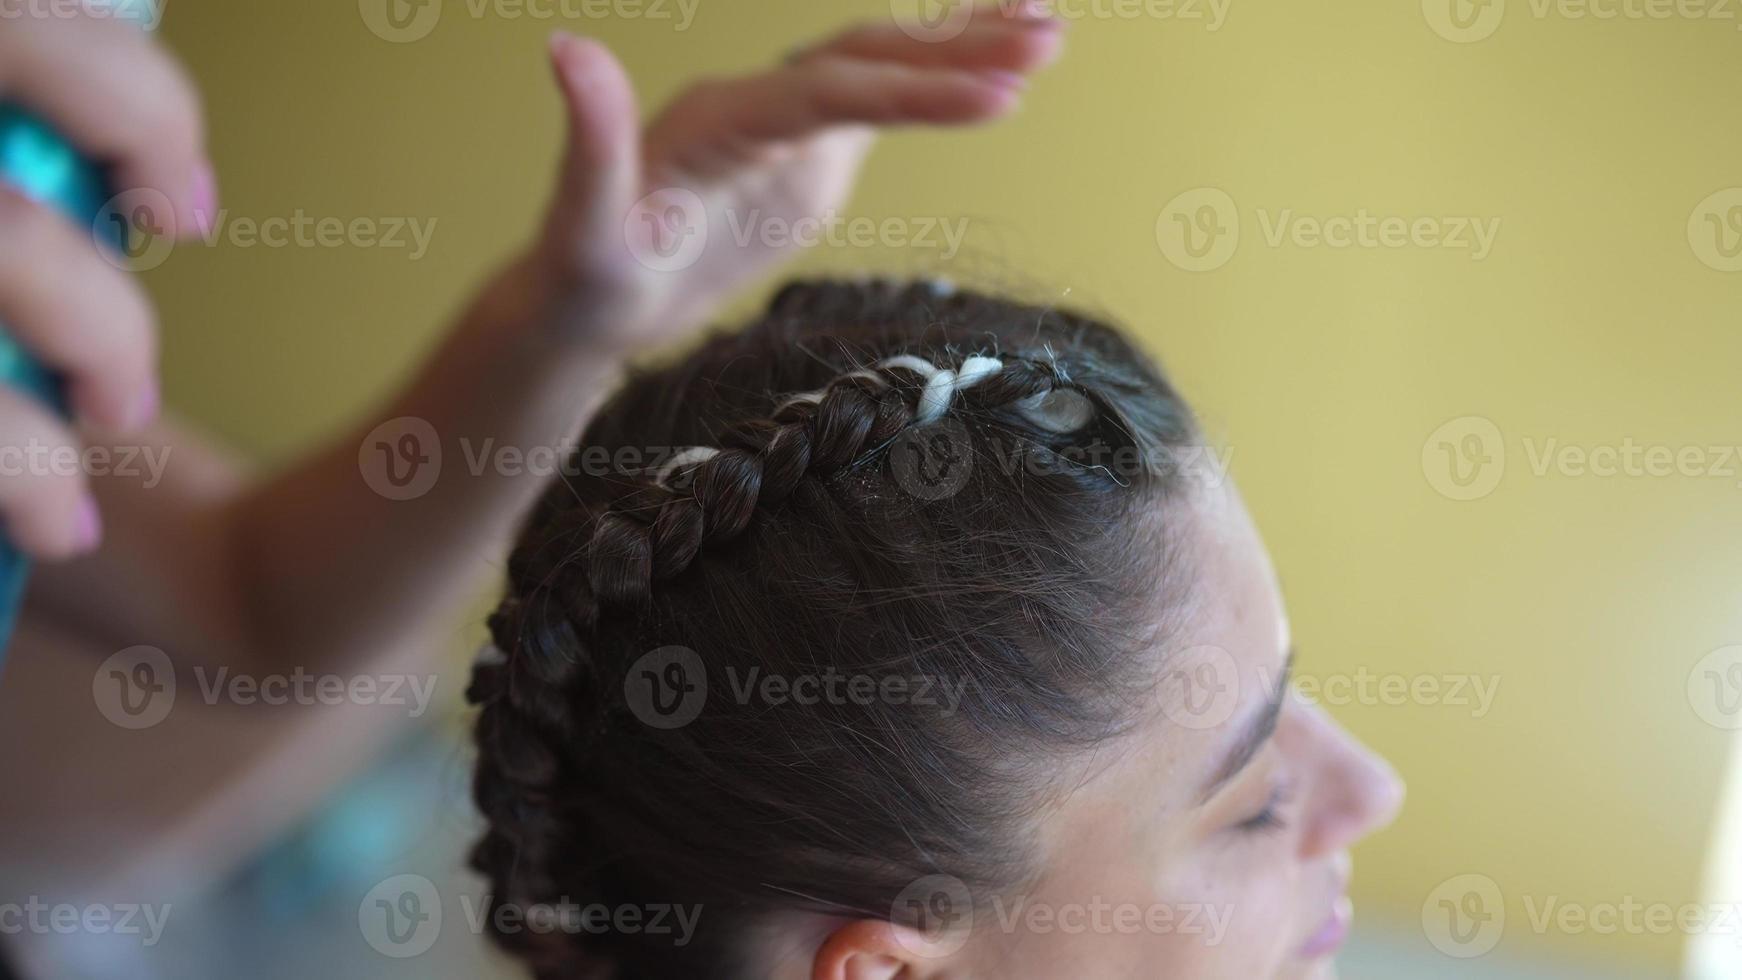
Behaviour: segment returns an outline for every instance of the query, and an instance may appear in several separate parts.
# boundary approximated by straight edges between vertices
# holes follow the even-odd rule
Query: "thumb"
[[[569,134],[566,156],[560,175],[551,233],[562,237],[569,249],[585,252],[621,235],[620,225],[639,188],[641,163],[639,121],[633,87],[619,61],[600,43],[559,31],[551,37],[550,50],[554,73],[564,101]]]

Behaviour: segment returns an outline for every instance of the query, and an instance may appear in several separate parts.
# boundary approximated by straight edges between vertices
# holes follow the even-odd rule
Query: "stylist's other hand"
[[[630,80],[606,47],[562,33],[552,38],[552,60],[569,115],[569,144],[558,191],[534,259],[560,283],[568,327],[599,347],[625,353],[673,339],[698,325],[735,293],[774,271],[796,247],[789,237],[742,233],[753,226],[790,228],[805,219],[822,219],[844,204],[879,129],[909,125],[956,126],[994,120],[1017,107],[1027,76],[1060,54],[1063,22],[1035,7],[998,3],[976,9],[963,31],[947,41],[924,41],[892,21],[863,25],[795,53],[781,66],[753,75],[699,82],[680,94],[642,133]]]
[[[155,420],[159,407],[156,330],[152,306],[118,257],[101,253],[94,230],[4,187],[0,180],[0,324],[38,359],[66,378],[72,425],[10,386],[0,385],[0,448],[10,451],[0,468],[0,515],[7,538],[25,552],[44,559],[67,558],[95,549],[102,524],[83,467],[66,465],[82,448],[80,429],[133,432]],[[178,65],[134,25],[97,13],[75,14],[68,4],[34,4],[0,20],[0,102],[22,105],[48,120],[91,158],[109,165],[117,191],[155,191],[171,202],[179,234],[194,235],[215,210],[214,180],[204,147],[202,115],[196,91]]]

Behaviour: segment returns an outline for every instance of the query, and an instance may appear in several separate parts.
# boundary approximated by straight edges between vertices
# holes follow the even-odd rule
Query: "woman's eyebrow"
[[[1274,732],[1290,681],[1296,651],[1291,647],[1282,670],[1268,699],[1252,717],[1199,796],[1199,805],[1206,803],[1250,764]]]

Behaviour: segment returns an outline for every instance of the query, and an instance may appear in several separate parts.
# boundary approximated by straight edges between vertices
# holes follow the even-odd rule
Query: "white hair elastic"
[[[863,369],[852,371],[831,382],[831,386],[847,378],[860,377],[886,387],[889,381],[876,371],[903,368],[925,379],[915,411],[915,424],[922,425],[937,421],[947,413],[957,394],[999,373],[1004,368],[1000,358],[980,355],[967,357],[956,369],[940,367],[921,357],[903,354],[887,358],[877,363],[875,370]],[[1079,430],[1094,418],[1094,409],[1088,398],[1073,388],[1057,387],[1022,399],[1013,404],[1012,408],[1037,427],[1053,434],[1063,434]],[[702,463],[718,454],[718,448],[690,447],[676,453],[655,471],[654,480],[663,485],[673,472]],[[828,389],[790,394],[779,402],[774,412],[776,416],[797,404],[820,404]]]
[[[912,371],[926,379],[916,410],[915,423],[923,425],[937,420],[946,414],[956,394],[1001,371],[1002,361],[994,357],[976,356],[967,358],[958,370],[941,368],[922,358],[911,355],[899,355],[880,362],[879,367],[885,369],[900,368]]]
[[[682,468],[698,465],[719,454],[718,448],[702,447],[689,447],[676,453],[655,471],[654,479],[657,484],[663,485],[672,473]]]

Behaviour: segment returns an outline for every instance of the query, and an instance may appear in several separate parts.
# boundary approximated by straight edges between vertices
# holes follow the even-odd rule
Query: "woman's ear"
[[[816,954],[810,980],[925,980],[936,975],[935,970],[944,964],[938,953],[929,952],[936,948],[919,931],[881,920],[862,919],[851,921],[837,928],[823,943]]]

